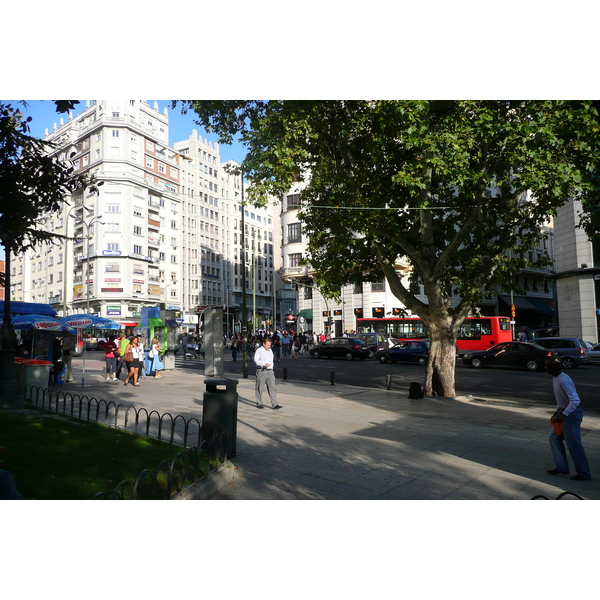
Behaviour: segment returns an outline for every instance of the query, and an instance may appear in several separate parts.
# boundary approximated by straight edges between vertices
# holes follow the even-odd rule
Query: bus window
[[[456,339],[480,339],[482,335],[491,335],[492,331],[490,319],[468,319],[463,322],[460,328]]]

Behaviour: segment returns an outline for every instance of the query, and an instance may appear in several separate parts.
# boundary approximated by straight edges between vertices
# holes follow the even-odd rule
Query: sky
[[[168,108],[169,122],[169,145],[172,146],[176,142],[187,139],[195,128],[198,132],[198,135],[212,142],[218,142],[216,134],[207,134],[198,124],[194,123],[193,114],[189,112],[185,115],[181,114],[181,106],[171,109],[171,100],[147,100],[150,106],[154,108],[154,102],[158,102],[159,113],[163,114],[164,108]],[[61,117],[66,124],[68,117],[68,113],[57,114],[54,102],[50,100],[25,100],[28,106],[22,108],[26,116],[31,116],[30,129],[31,136],[44,138],[46,128],[51,133],[55,122],[58,128]],[[233,146],[220,145],[221,162],[232,160],[240,163],[245,154],[243,146],[237,144]],[[86,100],[80,100],[80,104],[77,105],[72,113],[73,118],[84,111],[86,106]]]

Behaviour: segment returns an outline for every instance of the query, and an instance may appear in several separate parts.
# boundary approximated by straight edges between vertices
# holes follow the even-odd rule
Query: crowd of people
[[[308,354],[312,347],[332,337],[335,337],[333,333],[317,333],[312,331],[302,332],[299,333],[285,330],[272,332],[272,331],[261,330],[248,335],[248,343],[249,347],[252,352],[262,346],[264,339],[269,338],[272,340],[272,349],[276,361],[280,361],[282,357],[289,357],[294,358],[304,354]],[[237,360],[237,355],[242,351],[243,339],[242,334],[232,334],[230,339],[225,338],[224,343],[231,351],[233,360]],[[344,337],[352,335],[352,332],[345,332]]]
[[[158,379],[162,377],[161,372],[165,367],[161,359],[161,344],[156,336],[152,339],[148,355],[150,361],[148,373],[146,370],[146,353],[141,336],[137,335],[127,337],[124,332],[109,337],[104,346],[106,369],[106,381],[118,381],[124,368],[127,373],[124,382],[125,387],[131,383],[135,387],[140,387],[139,379],[144,379],[148,376],[153,376]]]

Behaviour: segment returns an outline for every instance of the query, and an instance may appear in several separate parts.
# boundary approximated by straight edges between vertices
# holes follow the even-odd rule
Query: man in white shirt
[[[576,475],[572,476],[572,480],[591,480],[591,473],[586,454],[581,441],[580,427],[583,417],[581,402],[572,379],[562,371],[562,359],[556,355],[547,359],[545,365],[546,372],[553,376],[553,386],[557,407],[552,419],[562,423],[562,432],[558,435],[553,431],[550,435],[550,443],[552,455],[556,467],[547,472],[553,475],[570,473],[565,447],[565,442],[568,449],[576,471]]]
[[[271,338],[265,337],[262,345],[256,351],[254,355],[254,361],[257,367],[256,376],[256,385],[255,390],[256,404],[257,408],[261,409],[265,408],[262,401],[262,392],[265,386],[266,386],[271,402],[273,410],[283,408],[277,402],[275,380],[274,372],[273,368],[274,364],[274,356],[271,347]]]

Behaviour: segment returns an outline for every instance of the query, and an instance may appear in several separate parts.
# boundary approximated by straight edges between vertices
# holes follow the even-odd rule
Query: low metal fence
[[[28,385],[25,388],[25,400],[34,404],[37,408],[58,414],[105,425],[105,426],[127,430],[136,435],[142,435],[185,447],[200,447],[202,426],[199,420],[194,417],[186,418],[181,415],[174,416],[170,413],[161,414],[155,410],[148,411],[145,407],[138,408],[114,402],[60,390]]]
[[[127,431],[133,434],[153,438],[183,447],[184,451],[176,454],[170,462],[162,461],[154,470],[144,469],[134,482],[127,480],[121,481],[112,492],[100,492],[91,499],[169,499],[188,485],[192,484],[224,464],[227,459],[228,435],[222,426],[215,427],[210,421],[201,425],[196,417],[186,418],[181,415],[161,414],[155,410],[148,410],[84,395],[36,386],[27,385],[24,390],[25,400],[42,410]]]

